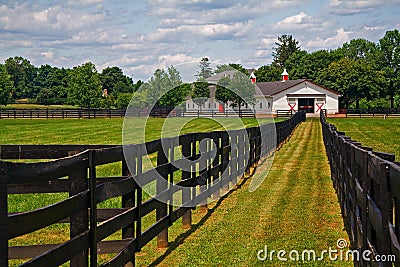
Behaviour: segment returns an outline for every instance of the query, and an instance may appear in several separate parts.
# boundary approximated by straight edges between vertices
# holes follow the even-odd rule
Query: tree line
[[[4,64],[0,64],[0,105],[6,105],[22,99],[29,102],[47,105],[54,104],[73,105],[81,107],[94,108],[102,107],[106,108],[111,107],[124,107],[125,98],[130,97],[143,83],[139,80],[135,84],[131,78],[123,74],[122,70],[118,67],[108,67],[104,69],[99,74],[94,64],[90,62],[74,67],[71,69],[53,67],[49,65],[44,65],[37,67],[31,64],[29,60],[22,57],[18,56],[6,59]]]
[[[361,108],[389,108],[400,107],[400,32],[396,29],[388,32],[376,43],[363,39],[354,39],[333,50],[320,50],[310,53],[299,48],[299,42],[290,35],[281,35],[275,44],[272,64],[260,67],[255,72],[258,81],[270,81],[279,80],[284,67],[288,69],[291,79],[301,79],[306,78],[311,80],[343,95],[340,99],[342,107]]]
[[[27,59],[20,57],[6,59],[5,64],[0,64],[0,106],[22,99],[41,104],[67,104],[91,108],[103,107],[108,108],[112,107],[121,108],[127,107],[132,98],[133,106],[142,107],[152,105],[174,107],[181,105],[189,95],[201,107],[210,95],[206,79],[215,74],[232,68],[240,71],[231,77],[222,77],[216,87],[216,99],[223,103],[228,103],[233,107],[241,108],[242,104],[254,102],[254,91],[249,79],[243,78],[249,75],[248,71],[239,64],[220,65],[213,71],[207,58],[203,58],[199,63],[199,70],[195,75],[197,79],[193,84],[183,83],[179,72],[172,66],[164,70],[157,69],[148,82],[144,83],[140,80],[134,83],[132,78],[125,75],[119,67],[108,67],[98,72],[94,64],[90,62],[69,69],[53,67],[49,65],[33,66]],[[388,32],[376,43],[363,39],[354,39],[333,50],[320,50],[310,53],[301,49],[297,40],[290,35],[279,36],[272,53],[273,59],[272,64],[259,67],[255,72],[258,82],[278,81],[284,68],[288,70],[291,79],[309,79],[343,95],[340,100],[341,107],[366,108],[388,108],[400,107],[400,34],[397,29]]]

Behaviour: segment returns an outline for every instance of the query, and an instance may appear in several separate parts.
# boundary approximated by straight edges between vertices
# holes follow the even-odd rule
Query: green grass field
[[[122,144],[122,134],[124,119],[115,119],[11,119],[4,119],[0,120],[0,144]],[[147,120],[146,128],[146,141],[154,140],[160,138],[163,126],[167,127],[163,136],[176,136],[176,133],[181,134],[192,132],[203,132],[227,129],[238,129],[244,127],[250,127],[262,123],[271,122],[271,119],[260,119],[259,122],[255,119],[247,118],[242,119],[230,118],[215,119],[199,118],[174,118],[170,119],[152,118]],[[133,143],[140,142],[139,136],[143,133],[143,126],[146,122],[146,119],[128,119],[126,122],[126,130],[129,134]]]
[[[328,121],[336,126],[338,130],[345,132],[346,136],[350,137],[354,140],[361,142],[365,146],[371,147],[376,151],[392,153],[396,155],[396,160],[400,161],[400,119],[365,118],[329,118]]]

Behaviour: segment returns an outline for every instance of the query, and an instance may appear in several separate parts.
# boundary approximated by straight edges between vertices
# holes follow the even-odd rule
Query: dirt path
[[[289,258],[290,250],[297,250],[300,254],[305,250],[314,250],[319,258],[321,250],[337,249],[336,243],[339,238],[349,239],[343,228],[343,224],[337,199],[332,186],[327,158],[324,149],[320,124],[317,119],[309,119],[298,127],[288,143],[283,146],[276,154],[273,165],[267,177],[261,186],[254,192],[250,193],[248,189],[249,181],[220,201],[211,205],[208,214],[194,212],[192,229],[186,232],[180,229],[180,222],[173,226],[170,232],[170,249],[163,251],[156,251],[153,245],[146,247],[137,257],[137,265],[168,266],[284,266],[300,264],[310,266],[352,266],[352,262],[340,261],[327,261],[317,262],[313,261],[301,262],[291,260],[285,261],[279,261],[275,252],[272,263],[269,258],[264,261],[259,261],[256,254],[267,246],[268,254],[272,250],[284,250],[288,253],[284,257]],[[327,254],[324,259],[329,259]]]

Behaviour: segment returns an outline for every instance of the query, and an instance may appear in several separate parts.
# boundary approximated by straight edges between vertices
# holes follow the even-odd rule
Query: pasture
[[[372,147],[376,151],[391,153],[396,154],[396,160],[400,161],[400,119],[391,118],[393,119],[371,118],[329,118],[328,121],[336,126],[339,131],[343,131],[348,136],[366,146]]]
[[[124,119],[120,118],[112,119],[4,119],[0,120],[0,144],[115,144],[117,145],[122,144],[122,134]],[[238,129],[244,127],[250,127],[258,125],[258,121],[253,118],[222,118],[218,119],[196,118],[151,118],[146,121],[146,119],[135,118],[129,119],[127,129],[131,137],[132,142],[139,141],[138,136],[143,133],[142,125],[146,123],[146,142],[160,138],[163,125],[167,126],[165,132],[166,136],[175,135],[176,132],[183,134],[193,132],[204,132],[228,129]],[[272,119],[259,119],[260,123],[270,122]]]

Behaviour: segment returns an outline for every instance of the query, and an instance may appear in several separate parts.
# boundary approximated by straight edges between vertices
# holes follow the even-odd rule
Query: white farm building
[[[256,100],[255,104],[251,107],[245,106],[241,109],[251,108],[257,116],[276,114],[279,111],[295,111],[293,112],[304,111],[313,114],[318,114],[322,110],[326,110],[327,114],[334,114],[339,112],[339,98],[341,95],[312,81],[307,79],[289,80],[289,76],[285,69],[282,75],[282,81],[266,82],[257,82],[253,72],[251,73],[250,78],[255,87],[255,91],[254,96]],[[207,79],[210,83],[210,96],[207,102],[203,105],[202,110],[207,111],[223,112],[227,107],[223,104],[218,102],[215,98],[215,86],[215,82],[223,76],[232,76],[233,71],[220,73]],[[196,111],[200,108],[189,98],[186,103],[186,111]]]

